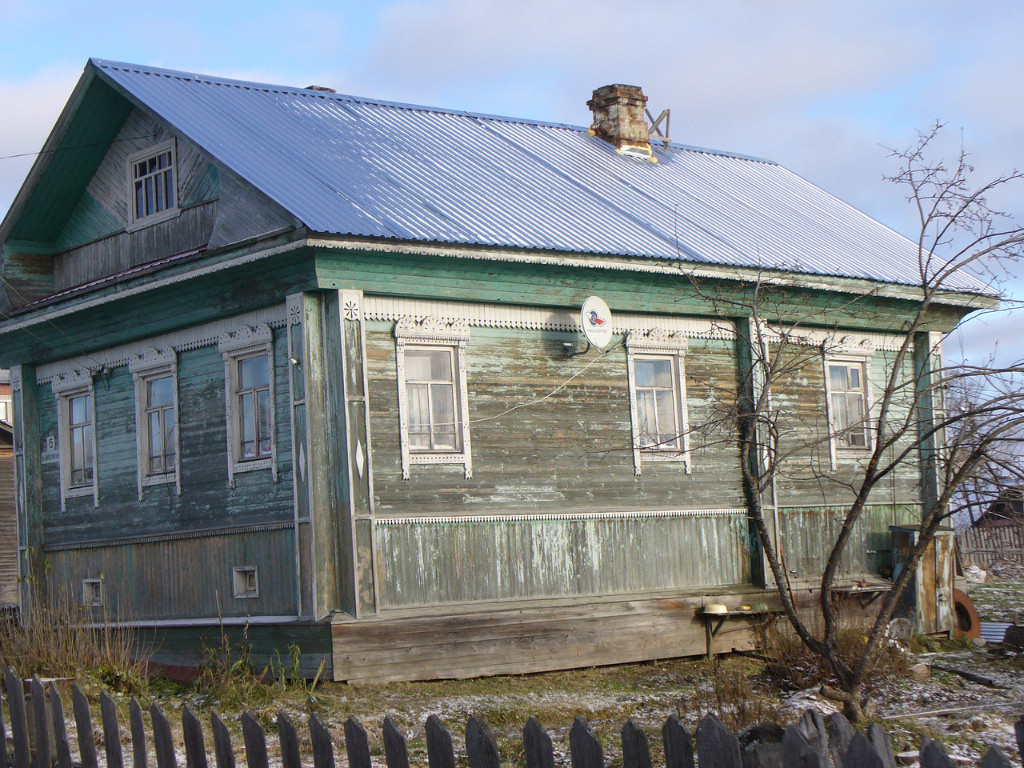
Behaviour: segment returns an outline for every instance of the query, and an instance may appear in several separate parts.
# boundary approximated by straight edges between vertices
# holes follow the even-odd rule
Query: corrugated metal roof
[[[577,127],[384,102],[318,91],[251,83],[92,59],[96,70],[315,231],[329,234],[667,259],[858,278],[913,285],[919,283],[917,245],[786,169],[769,161],[675,144],[655,149],[656,164],[618,154],[610,145]],[[981,282],[964,275],[953,288],[988,293]]]

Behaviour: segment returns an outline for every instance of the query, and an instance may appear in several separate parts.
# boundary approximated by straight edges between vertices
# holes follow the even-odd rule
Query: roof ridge
[[[221,86],[257,90],[272,93],[289,93],[300,96],[379,106],[389,108],[435,113],[476,119],[559,129],[585,133],[589,130],[584,127],[556,121],[549,121],[395,101],[292,86],[271,84],[137,64],[90,58],[90,63],[101,69],[115,69],[182,79],[189,79]],[[670,141],[667,145],[676,150],[706,154],[773,165],[779,165],[776,161],[756,156]],[[654,137],[651,145],[666,144]]]

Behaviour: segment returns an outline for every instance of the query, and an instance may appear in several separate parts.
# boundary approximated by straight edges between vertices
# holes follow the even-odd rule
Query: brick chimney
[[[587,133],[601,138],[615,146],[618,152],[651,158],[651,151],[648,128],[645,118],[645,107],[647,100],[640,87],[620,84],[612,84],[594,90],[592,99],[586,103],[593,113],[593,123]]]

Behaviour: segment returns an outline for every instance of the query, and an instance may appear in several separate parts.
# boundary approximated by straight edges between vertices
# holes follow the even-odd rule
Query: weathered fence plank
[[[922,740],[922,747],[920,751],[920,768],[953,768],[952,763],[939,743],[925,736]]]
[[[455,763],[453,743],[450,733],[437,715],[430,715],[425,724],[425,730],[427,746],[429,768],[456,768]]]
[[[295,728],[285,711],[280,711],[278,717],[278,729],[282,764],[283,768],[302,768],[299,741]]]
[[[785,755],[782,744],[785,729],[774,723],[760,723],[740,731],[737,735],[740,744],[741,756],[743,768],[785,768]],[[840,764],[836,768],[843,768]]]
[[[600,742],[591,729],[586,719],[581,715],[577,715],[570,730],[570,745],[571,761],[573,768],[603,768],[603,750]]]
[[[550,736],[543,728],[535,717],[531,716],[527,721],[523,729],[524,756],[526,768],[554,768],[553,744]]]
[[[828,736],[829,749],[837,768],[843,768],[843,759],[848,749],[854,734],[852,727],[847,719],[843,714],[837,712],[829,715],[825,720],[825,726]]]
[[[709,713],[702,718],[696,733],[697,761],[700,768],[739,768],[742,764],[739,742],[737,738],[722,722],[717,716]]]
[[[104,749],[108,768],[123,768],[123,756],[119,726],[117,719],[116,706],[104,690],[100,695],[100,708],[103,727]]]
[[[474,716],[469,718],[466,728],[465,740],[468,760],[470,768],[500,768],[500,760],[496,740],[491,730],[484,721]]]
[[[129,724],[132,741],[133,768],[147,768],[148,754],[143,712],[137,700],[133,696],[129,705]]]
[[[22,683],[12,668],[8,667],[5,672],[5,684],[8,700],[9,714],[11,725],[15,766],[19,768],[30,765],[31,757],[28,724]]]
[[[403,734],[399,730],[389,715],[384,717],[382,731],[387,768],[409,768],[407,744]]]
[[[46,696],[43,686],[38,677],[34,675],[30,684],[32,706],[36,740],[36,767],[41,768],[49,768],[52,764],[52,755],[50,734],[51,720],[48,716]]]
[[[64,715],[63,704],[58,691],[55,686],[51,686],[50,698],[51,716],[54,738],[56,764],[58,768],[72,768],[72,759]]]
[[[186,763],[188,768],[208,768],[208,763],[202,726],[198,719],[189,707],[185,704],[182,713],[183,738],[186,756]]]
[[[7,742],[7,738],[2,706],[0,706],[0,768],[8,768]]]
[[[218,768],[235,768],[234,751],[230,741],[230,734],[226,726],[216,712],[211,712],[211,728],[214,747],[215,760]]]
[[[991,746],[983,757],[978,768],[1013,768],[1011,762],[1003,752],[996,746]]]
[[[154,703],[150,710],[153,732],[153,738],[157,764],[158,768],[176,768],[176,758],[170,724],[162,710]]]
[[[848,768],[885,768],[884,761],[867,737],[860,733],[855,732],[850,738],[846,748],[842,754],[842,765]]]
[[[349,717],[344,724],[345,740],[345,745],[349,764],[349,768],[371,768],[368,733],[356,717]]]
[[[247,710],[240,718],[242,727],[246,753],[247,768],[268,768],[268,760],[265,734],[262,728]]]
[[[649,743],[647,736],[631,719],[627,719],[621,731],[622,754],[624,768],[651,768],[651,761]]]
[[[72,689],[72,704],[79,746],[79,754],[83,768],[98,768],[98,761],[95,743],[95,736],[92,724],[91,714],[87,698],[76,683]]]
[[[1023,765],[1024,763],[1024,715],[1015,724],[1015,732],[1018,748]]]
[[[874,748],[883,764],[884,768],[897,768],[895,757],[889,737],[878,723],[872,723],[869,727],[867,733],[867,738]]]
[[[786,757],[787,766],[794,768],[829,768],[827,744],[824,759],[819,746],[812,744],[805,735],[804,729],[798,724],[787,726],[784,732],[782,744]]]
[[[676,716],[672,715],[666,721],[662,729],[662,735],[665,754],[666,768],[694,768],[694,755],[693,742],[689,733]]]
[[[316,714],[312,713],[309,719],[309,724],[314,768],[334,768],[334,754],[332,741],[329,731]]]

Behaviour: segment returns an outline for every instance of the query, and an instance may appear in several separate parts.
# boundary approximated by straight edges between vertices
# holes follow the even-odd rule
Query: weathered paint
[[[52,599],[81,603],[82,579],[103,579],[103,606],[90,609],[96,621],[133,621],[281,615],[296,614],[293,529],[288,527],[261,531],[237,531],[216,535],[78,549],[49,550],[45,555]],[[233,567],[257,566],[259,597],[236,599],[233,595]]]
[[[750,571],[745,514],[702,517],[690,516],[642,517],[572,520],[529,520],[418,522],[376,525],[382,608],[390,608],[501,600],[641,593],[663,590],[736,585],[749,581]]]

